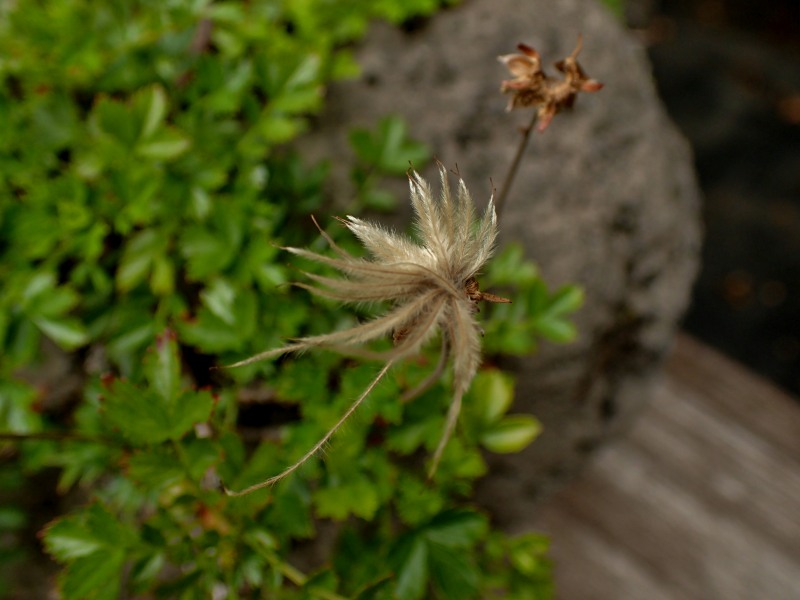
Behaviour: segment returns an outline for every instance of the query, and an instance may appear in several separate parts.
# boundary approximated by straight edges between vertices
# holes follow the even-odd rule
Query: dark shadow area
[[[693,145],[698,174],[705,196],[704,214],[705,236],[702,270],[695,288],[693,302],[684,324],[687,330],[769,378],[796,395],[800,393],[800,3],[792,0],[761,2],[740,0],[668,0],[631,5],[632,27],[641,30],[649,47],[658,86],[669,113]]]

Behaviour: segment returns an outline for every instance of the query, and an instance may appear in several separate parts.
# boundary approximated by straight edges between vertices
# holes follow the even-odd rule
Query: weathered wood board
[[[689,337],[680,336],[668,362],[664,379],[649,404],[626,435],[602,451],[580,477],[548,499],[536,513],[532,526],[551,535],[559,600],[800,600],[800,403],[721,355]]]

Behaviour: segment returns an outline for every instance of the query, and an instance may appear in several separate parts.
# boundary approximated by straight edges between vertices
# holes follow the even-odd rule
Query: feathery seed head
[[[479,366],[481,330],[474,317],[478,301],[505,302],[509,300],[480,291],[475,276],[492,254],[497,234],[497,219],[491,198],[483,215],[477,216],[470,194],[461,178],[455,191],[451,190],[446,169],[440,164],[441,193],[435,197],[428,183],[414,171],[409,173],[410,193],[418,242],[380,226],[351,216],[339,220],[362,242],[370,258],[357,258],[342,249],[320,228],[321,233],[337,256],[331,257],[300,248],[286,248],[290,253],[335,268],[343,274],[341,279],[308,274],[312,284],[296,284],[317,295],[350,303],[369,301],[387,301],[392,306],[382,316],[342,331],[300,338],[282,347],[262,353],[230,366],[240,366],[294,352],[320,347],[358,356],[383,359],[387,362],[378,375],[333,428],[299,461],[280,474],[234,495],[245,493],[273,484],[295,470],[317,452],[354,411],[394,363],[419,352],[425,343],[441,332],[442,358],[440,365],[421,387],[434,384],[449,358],[453,369],[453,399],[431,469],[432,475],[456,423],[462,400]],[[365,343],[390,336],[396,342],[391,350],[379,353],[360,348]],[[414,396],[425,390],[418,388],[409,395]]]

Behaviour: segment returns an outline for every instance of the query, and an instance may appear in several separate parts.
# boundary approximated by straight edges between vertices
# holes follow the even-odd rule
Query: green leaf
[[[184,460],[188,467],[189,473],[195,481],[200,481],[208,469],[219,461],[221,450],[217,443],[207,438],[190,438],[183,442],[184,456]]]
[[[236,298],[236,291],[232,285],[223,278],[215,278],[212,283],[201,292],[200,297],[204,305],[216,316],[229,325],[233,326],[235,322],[234,306]]]
[[[308,495],[297,490],[302,486],[292,486],[288,484],[276,490],[269,512],[269,521],[274,524],[274,529],[284,535],[302,539],[312,538],[314,532],[314,525]]]
[[[286,142],[294,138],[297,134],[301,132],[304,126],[304,121],[293,117],[289,117],[279,114],[267,114],[258,122],[254,131],[258,133],[264,140],[272,144],[278,144]]]
[[[464,599],[475,597],[478,589],[478,572],[474,563],[469,560],[469,554],[461,550],[457,550],[437,544],[429,544],[429,568],[434,585],[442,592],[442,597]]]
[[[4,506],[0,508],[0,532],[7,532],[21,529],[27,525],[28,521],[28,513],[20,507],[14,506]]]
[[[417,600],[424,597],[429,575],[428,568],[428,546],[422,537],[410,536],[400,542],[394,559],[396,575],[395,595],[398,600]]]
[[[62,518],[48,525],[44,532],[45,550],[58,560],[64,562],[91,555],[102,550],[121,549],[135,542],[135,535],[104,507],[97,503],[80,513]]]
[[[226,322],[205,307],[201,307],[195,319],[187,322],[179,323],[178,328],[180,332],[182,341],[192,344],[207,352],[220,352],[242,349],[254,333],[257,321],[257,301],[253,290],[243,291],[239,290],[233,309],[233,324]]]
[[[345,520],[350,514],[369,520],[373,518],[380,504],[375,485],[367,479],[362,477],[358,477],[341,484],[322,487],[315,492],[314,497],[318,516],[325,518],[330,518],[336,520]]]
[[[549,318],[541,318],[533,322],[534,330],[541,335],[551,341],[559,343],[567,343],[573,341],[577,335],[577,331],[573,323],[555,317]]]
[[[188,433],[196,423],[208,421],[213,405],[213,398],[208,391],[194,392],[182,391],[180,365],[177,345],[173,334],[168,332],[159,338],[156,347],[145,356],[144,372],[150,384],[150,388],[141,388],[126,381],[117,380],[111,383],[105,403],[107,419],[129,440],[138,444],[155,444],[169,439],[176,440]]]
[[[388,174],[402,175],[409,169],[409,162],[417,167],[429,159],[429,151],[424,144],[413,141],[407,137],[406,123],[399,117],[395,115],[390,115],[380,120],[376,132],[364,129],[355,129],[350,132],[350,142],[358,158],[366,164]]]
[[[71,310],[79,301],[79,295],[72,289],[65,286],[57,286],[55,275],[49,272],[36,274],[30,281],[23,293],[23,306],[26,313],[32,316],[47,317],[57,317]]]
[[[116,278],[117,287],[122,291],[129,291],[145,280],[157,256],[163,252],[164,244],[155,229],[146,229],[129,238],[125,246],[118,268]]]
[[[547,310],[548,315],[564,315],[576,311],[583,305],[584,299],[584,293],[581,287],[571,285],[563,287],[551,297]]]
[[[59,575],[59,586],[63,594],[64,600],[114,600],[119,598],[122,568],[125,562],[125,551],[120,548],[115,548],[85,556],[72,563]]]
[[[534,263],[525,259],[523,246],[518,243],[510,243],[501,252],[489,262],[487,276],[488,284],[492,286],[503,285],[526,286],[534,282],[538,276],[538,271]]]
[[[139,135],[138,124],[132,117],[130,109],[122,103],[107,97],[101,97],[94,106],[91,117],[95,127],[99,132],[114,139],[125,148],[133,148]]]
[[[362,195],[362,201],[365,207],[381,211],[391,211],[397,206],[397,200],[391,192],[385,190],[373,188],[368,188]]]
[[[139,142],[135,150],[138,157],[167,161],[175,159],[188,150],[191,145],[190,139],[184,134],[175,129],[165,129],[157,134]]]
[[[134,452],[128,462],[128,475],[133,479],[149,489],[157,490],[177,482],[185,475],[183,467],[173,453],[163,447],[153,447]]]
[[[479,372],[474,379],[469,393],[473,401],[474,410],[478,414],[481,428],[497,422],[508,410],[514,398],[514,383],[510,376],[496,369],[486,369]]]
[[[88,343],[89,337],[88,332],[84,325],[74,318],[53,319],[43,318],[34,318],[33,321],[41,331],[65,350],[73,350]]]
[[[150,279],[150,287],[153,293],[160,296],[166,296],[172,293],[174,289],[175,279],[175,269],[173,261],[168,256],[160,255],[155,257],[152,271]]]
[[[488,531],[488,522],[484,516],[476,512],[463,510],[451,510],[438,515],[424,528],[424,536],[429,541],[449,548],[465,548],[474,544]]]
[[[511,415],[504,418],[481,435],[480,442],[484,447],[493,452],[500,453],[512,453],[520,451],[535,439],[541,431],[541,423],[531,415]]]
[[[180,392],[181,382],[179,351],[174,333],[168,330],[157,338],[154,352],[149,353],[145,360],[145,376],[151,385],[151,389],[159,395],[165,404],[171,404],[175,402]]]
[[[153,135],[159,128],[163,122],[167,112],[167,97],[163,88],[159,85],[154,85],[138,92],[133,99],[133,105],[135,110],[142,113],[143,117],[143,121],[140,134],[140,138],[145,139]]]
[[[550,543],[548,538],[540,534],[529,533],[515,537],[510,540],[511,546],[509,554],[510,559],[515,569],[521,573],[530,576],[538,575],[543,569],[549,568],[546,558]]]
[[[419,479],[411,476],[402,474],[397,486],[396,496],[393,500],[400,518],[405,524],[415,526],[427,521],[433,516],[441,511],[445,502],[442,491],[433,486],[427,485]]]
[[[109,388],[109,392],[105,402],[105,415],[111,425],[117,428],[127,439],[136,444],[153,444],[162,442],[170,438],[171,429],[168,417],[163,409],[162,400],[149,390],[140,388],[127,381],[114,381]]]
[[[624,0],[601,0],[615,16],[624,22],[625,8],[625,4]]]
[[[131,570],[131,577],[133,582],[137,585],[138,591],[143,591],[154,582],[163,569],[166,564],[166,557],[164,551],[157,551],[138,560],[133,566]]]
[[[203,280],[211,275],[219,272],[227,266],[239,250],[237,240],[231,235],[227,235],[212,231],[202,225],[188,227],[181,236],[179,244],[181,253],[187,261],[187,268],[189,279],[196,281]]]
[[[64,562],[95,553],[104,547],[103,541],[98,539],[94,533],[88,530],[85,523],[73,518],[65,518],[49,526],[45,531],[45,549],[56,559]]]

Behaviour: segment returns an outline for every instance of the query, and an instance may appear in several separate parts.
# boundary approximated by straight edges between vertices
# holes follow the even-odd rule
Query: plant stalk
[[[521,138],[515,156],[503,182],[502,186],[495,203],[495,208],[499,220],[499,218],[515,177],[530,136],[531,132],[534,128],[539,114],[533,110],[533,114],[528,126],[521,129]]]

